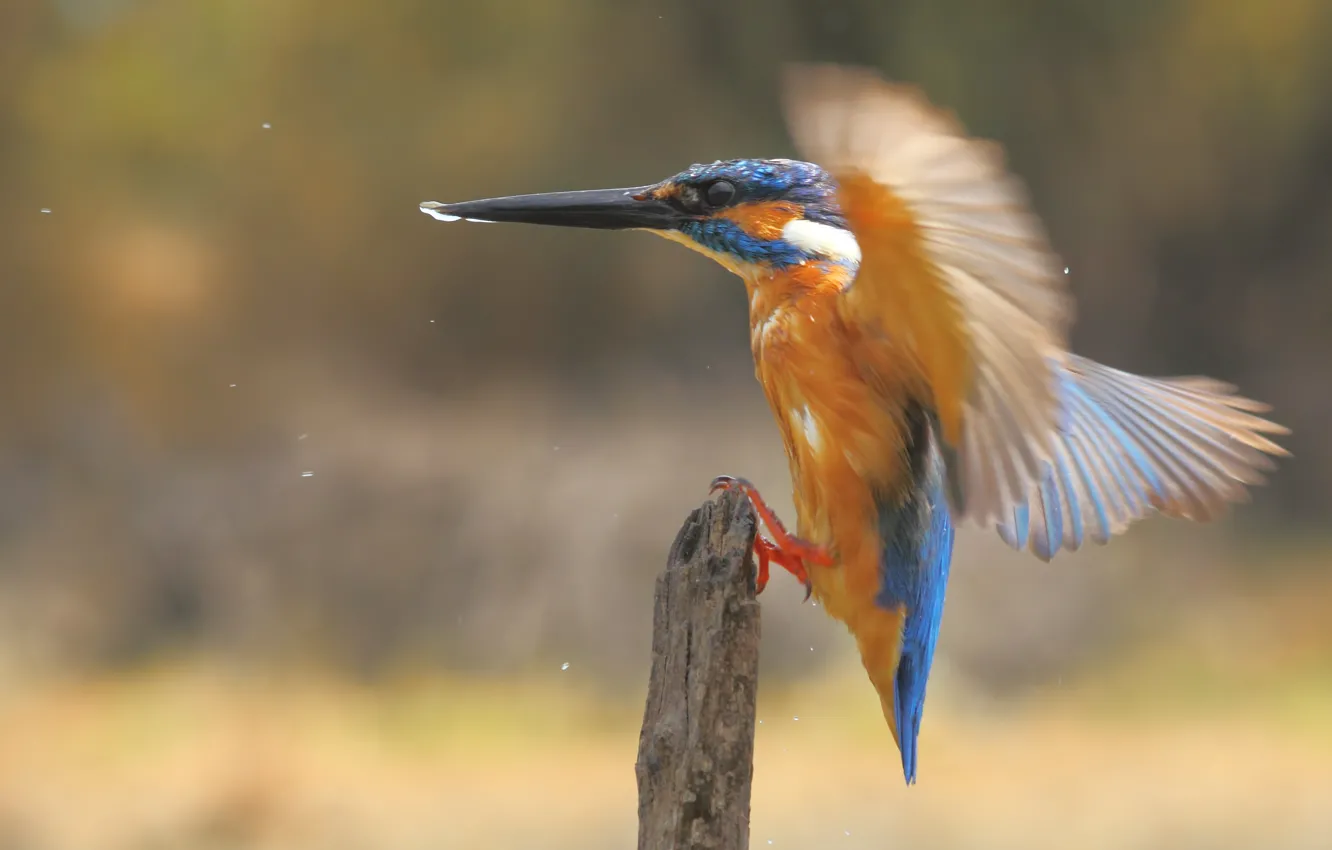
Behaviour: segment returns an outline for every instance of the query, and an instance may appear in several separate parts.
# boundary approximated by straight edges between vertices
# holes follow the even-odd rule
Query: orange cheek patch
[[[788,222],[801,217],[801,209],[794,203],[782,201],[765,201],[745,204],[723,210],[719,215],[735,222],[749,235],[765,241],[773,241],[782,238],[783,229]]]

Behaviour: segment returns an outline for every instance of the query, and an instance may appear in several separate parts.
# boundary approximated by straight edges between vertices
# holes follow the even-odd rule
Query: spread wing
[[[1087,537],[1100,544],[1152,512],[1204,522],[1220,514],[1228,503],[1245,500],[1248,486],[1259,485],[1274,464],[1270,458],[1288,453],[1267,436],[1290,433],[1287,428],[1256,415],[1267,411],[1267,405],[1236,395],[1235,388],[1205,378],[1152,378],[1126,373],[1071,354],[1058,373],[1065,412],[1056,439],[1055,454],[1034,494],[997,527],[1002,538],[1015,549],[1027,548],[1048,562],[1059,550],[1076,551]]]
[[[856,279],[843,295],[842,314],[857,327],[873,329],[924,377],[947,447],[950,498],[956,511],[984,523],[1010,518],[1038,487],[1053,453],[1060,401],[1053,363],[1062,359],[1073,307],[1059,263],[1038,220],[1029,210],[1024,186],[1006,171],[998,145],[968,138],[951,116],[935,108],[914,90],[888,83],[872,72],[828,66],[797,66],[787,75],[786,108],[789,127],[802,155],[826,168],[839,183],[839,203],[863,253]]]

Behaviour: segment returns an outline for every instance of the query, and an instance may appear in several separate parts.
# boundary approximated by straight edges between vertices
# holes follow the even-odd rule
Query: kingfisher
[[[998,144],[970,137],[952,114],[932,105],[916,88],[887,80],[872,69],[802,64],[785,70],[782,107],[800,159],[736,159],[694,165],[659,183],[629,188],[532,194],[453,203],[425,202],[419,208],[433,218],[619,230],[646,230],[701,252],[741,278],[746,288],[754,369],[782,435],[798,522],[790,532],[745,478],[720,475],[712,489],[741,489],[768,531],[754,540],[759,593],[774,562],[790,572],[853,636],[900,754],[906,784],[914,784],[926,688],[942,618],[956,526],[964,520],[994,528],[1008,545],[1046,560],[1091,541],[1102,544],[1151,513],[1206,522],[1246,496],[1286,451],[1270,438],[1290,432],[1262,416],[1269,408],[1221,382],[1201,377],[1151,378],[1115,369],[1070,352],[1067,337],[1074,313],[1065,270]]]

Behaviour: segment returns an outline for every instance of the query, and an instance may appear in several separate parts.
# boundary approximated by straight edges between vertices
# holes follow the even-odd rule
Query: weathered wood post
[[[749,822],[755,724],[760,618],[752,550],[757,523],[747,499],[737,492],[729,492],[693,511],[678,534],[655,590],[651,673],[636,766],[639,794],[639,850],[748,850]]]

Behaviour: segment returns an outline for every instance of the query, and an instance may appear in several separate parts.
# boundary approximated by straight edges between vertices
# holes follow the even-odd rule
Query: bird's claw
[[[748,499],[759,517],[767,527],[773,539],[769,540],[760,534],[755,537],[754,549],[758,562],[756,582],[756,592],[761,593],[766,586],[769,576],[769,564],[774,561],[786,569],[801,582],[805,589],[805,601],[812,595],[812,584],[807,570],[806,562],[821,566],[833,566],[832,555],[825,549],[788,533],[784,526],[763,500],[754,486],[745,479],[732,476],[719,476],[711,483],[710,494],[721,490],[740,489]]]
[[[714,478],[710,485],[709,493],[712,494],[722,490],[728,490],[738,486],[743,487],[747,482],[743,479],[727,475],[721,475]]]

